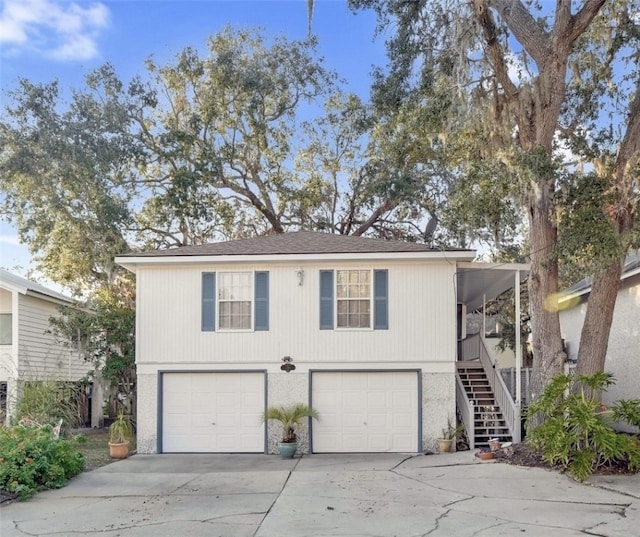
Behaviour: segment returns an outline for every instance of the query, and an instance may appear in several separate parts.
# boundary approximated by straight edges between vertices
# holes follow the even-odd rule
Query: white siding
[[[319,270],[344,268],[336,265],[304,265],[304,283],[299,287],[296,277],[297,265],[255,266],[209,266],[158,268],[139,268],[137,278],[138,305],[138,335],[137,358],[139,364],[278,363],[284,355],[290,356],[298,363],[417,362],[452,364],[455,359],[455,301],[453,283],[454,266],[443,263],[425,264],[389,264],[373,263],[344,265],[345,268],[389,269],[389,330],[319,330]],[[201,332],[201,272],[222,270],[268,270],[270,274],[270,330],[263,332]]]
[[[53,335],[46,332],[50,329],[49,321],[50,317],[59,315],[58,306],[53,303],[30,296],[19,295],[18,322],[19,329],[18,350],[19,357],[18,368],[19,380],[37,380],[44,379],[67,380],[75,381],[86,375],[91,368],[89,364],[61,344],[57,343]]]
[[[308,402],[309,371],[334,370],[392,371],[398,369],[420,371],[423,376],[422,408],[422,447],[432,450],[437,434],[455,410],[454,366],[456,347],[456,301],[454,285],[455,263],[441,261],[364,261],[321,263],[267,263],[260,265],[235,264],[167,265],[137,266],[137,311],[138,435],[138,451],[151,454],[157,450],[158,405],[162,398],[157,389],[158,370],[166,371],[265,370],[269,387],[267,394],[269,405],[293,402]],[[372,269],[388,270],[388,330],[320,330],[319,270]],[[201,332],[201,290],[202,272],[237,271],[269,271],[269,330],[253,332]],[[296,366],[295,373],[283,373],[280,368],[283,356],[290,356]],[[275,431],[269,428],[268,451],[275,449]],[[308,449],[307,436],[302,433],[300,451]],[[302,285],[298,284],[297,272],[300,267],[304,272]]]

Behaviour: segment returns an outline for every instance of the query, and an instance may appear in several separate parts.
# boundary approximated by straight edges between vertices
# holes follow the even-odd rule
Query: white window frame
[[[335,269],[334,294],[334,316],[335,322],[334,329],[341,331],[373,331],[374,317],[374,280],[373,282],[374,274],[373,269],[361,268],[343,268],[339,269]],[[339,322],[338,301],[346,301],[365,300],[361,297],[355,298],[341,298],[338,296],[339,276],[340,272],[369,272],[369,293],[368,297],[369,305],[369,326],[364,327],[356,326],[340,326]]]
[[[222,332],[251,332],[254,330],[255,286],[255,271],[237,270],[235,271],[218,271],[216,279],[216,330]],[[226,276],[231,276],[236,274],[241,275],[248,275],[249,279],[249,298],[250,308],[249,315],[250,319],[249,328],[234,328],[222,327],[220,321],[222,314],[222,308],[220,304],[238,302],[245,302],[245,300],[240,300],[222,299],[220,295],[223,288],[222,281]]]

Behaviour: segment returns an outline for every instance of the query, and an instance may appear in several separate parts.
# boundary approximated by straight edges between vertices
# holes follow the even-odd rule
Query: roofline
[[[4,288],[10,291],[14,291],[26,296],[31,296],[56,303],[65,304],[77,305],[78,301],[55,291],[48,289],[43,286],[39,289],[34,288],[2,280],[0,283],[0,287]]]
[[[467,260],[472,260],[475,256],[475,250],[469,250],[441,251],[432,251],[380,252],[358,253],[327,253],[299,254],[215,255],[161,256],[117,256],[114,261],[126,269],[135,273],[137,265],[172,265],[177,264],[181,265],[208,264],[215,263],[219,264],[276,263],[327,261],[393,260],[404,261],[410,260],[419,261],[451,260],[457,262]]]
[[[465,262],[463,261],[458,263],[458,268],[463,269],[467,268],[477,270],[498,270],[513,271],[518,270],[526,272],[529,272],[531,267],[530,263],[506,263],[484,262]]]
[[[592,281],[590,284],[578,290],[570,290],[570,288],[566,289],[558,300],[559,303],[565,302],[569,300],[581,297],[590,294],[592,289],[593,283]],[[623,273],[620,278],[620,282],[637,275],[640,274],[640,266],[630,270]]]

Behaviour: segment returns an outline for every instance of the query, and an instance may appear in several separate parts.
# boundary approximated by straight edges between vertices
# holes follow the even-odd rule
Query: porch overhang
[[[457,263],[456,279],[456,294],[457,302],[464,304],[469,312],[479,309],[487,302],[494,299],[506,291],[514,287],[516,280],[516,274],[519,275],[518,281],[525,281],[530,271],[530,264],[508,263],[494,263],[461,262]]]

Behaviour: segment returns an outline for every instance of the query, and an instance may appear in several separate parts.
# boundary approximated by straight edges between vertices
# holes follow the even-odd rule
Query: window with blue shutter
[[[255,313],[254,326],[254,331],[265,331],[269,330],[269,273],[265,271],[266,272],[255,272],[255,283],[254,287],[255,301],[254,309]]]
[[[341,329],[361,329],[388,330],[388,270],[379,270],[347,269],[334,271],[320,271],[320,329],[324,330]],[[337,324],[333,317],[337,311]],[[334,278],[336,283],[334,287]]]
[[[388,329],[388,270],[374,270],[374,330],[384,330]]]
[[[202,305],[201,307],[202,331],[215,331],[215,316],[216,300],[215,291],[216,287],[215,282],[215,272],[202,273]]]
[[[334,300],[333,296],[334,292],[333,279],[334,272],[330,270],[322,270],[320,273],[320,330],[332,330],[334,327],[333,317],[334,305]]]
[[[251,295],[246,293],[251,291],[251,280],[245,281],[252,273],[230,273],[224,272],[219,274],[220,298],[217,294],[216,279],[216,272],[202,273],[202,286],[201,327],[202,331],[215,331],[217,326],[222,330],[234,330],[251,329]],[[255,331],[269,331],[269,273],[265,271],[255,272],[253,290],[254,312],[253,327]],[[221,317],[216,325],[216,313]]]

